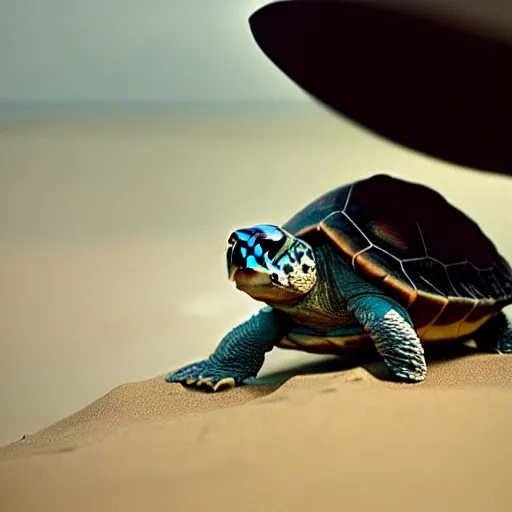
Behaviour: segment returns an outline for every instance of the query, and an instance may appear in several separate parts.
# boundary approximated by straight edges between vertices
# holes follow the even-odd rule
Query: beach
[[[473,347],[447,348],[431,356],[426,382],[414,386],[390,382],[382,362],[371,357],[335,358],[277,349],[268,354],[260,377],[239,388],[216,394],[198,392],[164,382],[164,373],[209,355],[226,332],[261,306],[234,289],[227,279],[224,258],[227,236],[236,228],[261,223],[282,223],[312,199],[336,186],[382,172],[431,186],[476,221],[508,260],[512,261],[511,179],[458,168],[398,147],[319,107],[297,112],[255,105],[225,109],[139,113],[0,119],[0,446],[0,509],[5,510],[145,510],[151,507],[191,508],[227,511],[330,508],[346,510],[511,510],[509,430],[512,423],[512,357],[478,353]]]

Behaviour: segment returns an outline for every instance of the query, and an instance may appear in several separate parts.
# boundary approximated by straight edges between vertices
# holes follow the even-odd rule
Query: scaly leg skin
[[[512,322],[502,311],[484,324],[473,336],[478,347],[484,350],[501,354],[507,354],[512,353]]]
[[[420,382],[425,379],[427,368],[423,348],[409,316],[403,307],[388,297],[377,295],[360,295],[349,299],[349,307],[353,312],[359,322],[375,343],[376,348],[383,358],[386,364],[395,377],[406,382]]]
[[[236,386],[246,378],[256,376],[264,361],[265,353],[271,350],[277,342],[281,340],[286,333],[286,320],[284,314],[267,306],[254,315],[250,319],[234,328],[224,337],[215,351],[208,359],[188,365],[166,376],[166,382],[180,382],[189,386],[208,386],[215,391]]]

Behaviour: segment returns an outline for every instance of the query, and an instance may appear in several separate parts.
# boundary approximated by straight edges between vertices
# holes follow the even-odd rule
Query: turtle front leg
[[[265,353],[271,350],[277,342],[281,340],[286,333],[286,321],[283,313],[267,306],[254,315],[250,319],[231,330],[222,340],[215,351],[208,359],[188,365],[166,376],[166,382],[180,382],[186,385],[208,386],[215,391],[236,386],[246,378],[256,376],[264,361]]]
[[[386,364],[395,377],[408,382],[418,382],[423,381],[426,375],[427,368],[422,345],[411,320],[406,310],[394,301],[386,297],[377,295],[360,295],[349,300],[349,307],[365,330],[374,342],[377,349],[383,358]]]

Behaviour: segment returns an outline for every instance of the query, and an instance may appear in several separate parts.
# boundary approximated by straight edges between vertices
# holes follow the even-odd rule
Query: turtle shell
[[[470,335],[506,305],[512,303],[512,270],[493,244],[473,221],[430,188],[383,175],[378,175],[333,190],[310,203],[283,226],[289,232],[307,241],[314,246],[325,241],[325,235],[347,256],[356,272],[380,287],[406,307],[422,341],[453,339]]]

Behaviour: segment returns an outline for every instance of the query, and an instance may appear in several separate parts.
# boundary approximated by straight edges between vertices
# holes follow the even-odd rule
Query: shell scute
[[[336,241],[336,244],[352,259],[364,251],[370,248],[371,244],[358,227],[342,212],[337,211],[332,213],[325,218],[320,224],[323,231],[328,234],[331,239]]]
[[[456,290],[448,274],[446,267],[438,261],[428,257],[423,259],[413,260],[404,260],[403,265],[405,271],[415,284],[417,288],[433,294],[437,294],[446,297],[459,295]]]

